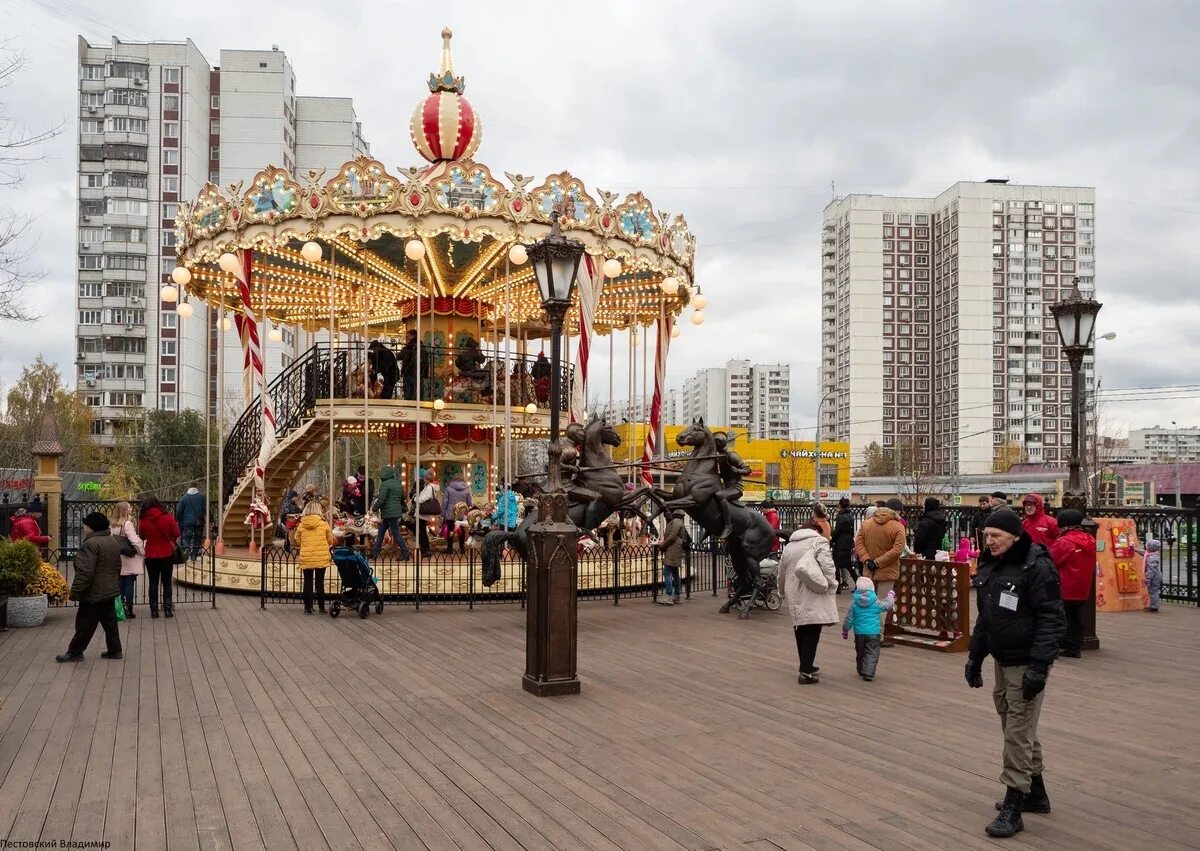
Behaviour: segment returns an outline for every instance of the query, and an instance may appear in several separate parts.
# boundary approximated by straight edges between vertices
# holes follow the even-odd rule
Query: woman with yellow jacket
[[[325,613],[325,573],[331,562],[330,549],[334,542],[332,530],[322,515],[322,507],[318,500],[306,504],[294,534],[299,553],[298,563],[303,575],[303,600],[306,615],[313,613],[314,579],[316,587],[316,595],[320,612]]]

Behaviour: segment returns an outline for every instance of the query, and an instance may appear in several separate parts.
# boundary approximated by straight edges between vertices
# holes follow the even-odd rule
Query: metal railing
[[[173,566],[171,582],[173,605],[184,605],[201,603],[216,607],[216,566],[215,555],[211,548],[201,549],[197,558],[182,565]],[[74,579],[74,563],[75,549],[41,549],[42,558],[46,563],[54,565],[69,587]],[[144,569],[142,574],[136,577],[134,588],[134,606],[148,606],[149,573]],[[78,604],[74,601],[66,601],[59,605],[73,607]],[[159,598],[161,603],[163,593],[159,588]]]

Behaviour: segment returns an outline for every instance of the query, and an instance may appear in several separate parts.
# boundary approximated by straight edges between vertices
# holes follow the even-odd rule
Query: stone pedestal
[[[537,521],[529,529],[531,555],[527,581],[527,624],[526,669],[521,684],[525,690],[540,697],[580,693],[581,685],[577,675],[577,553],[578,531],[567,515],[567,495],[561,488],[556,487],[541,497]]]

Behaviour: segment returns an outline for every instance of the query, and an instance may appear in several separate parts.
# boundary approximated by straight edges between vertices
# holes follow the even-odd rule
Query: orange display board
[[[1140,611],[1149,605],[1148,591],[1145,585],[1143,557],[1137,552],[1138,544],[1136,528],[1132,520],[1121,518],[1094,518],[1097,525],[1097,571],[1096,610],[1105,612]]]

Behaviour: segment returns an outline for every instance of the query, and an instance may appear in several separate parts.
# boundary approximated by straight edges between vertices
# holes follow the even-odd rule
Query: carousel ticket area
[[[510,470],[514,440],[548,437],[552,422],[586,420],[589,354],[604,336],[655,337],[656,388],[661,385],[668,347],[686,310],[691,324],[701,325],[706,298],[694,284],[695,240],[683,215],[665,212],[638,191],[623,195],[587,187],[567,170],[538,179],[516,172],[496,172],[474,158],[482,139],[482,123],[465,96],[465,78],[455,71],[446,29],[439,64],[411,115],[411,138],[420,164],[393,168],[369,157],[347,162],[333,174],[318,170],[299,175],[267,163],[247,185],[206,185],[176,218],[177,267],[160,294],[164,309],[189,317],[195,300],[206,302],[222,359],[224,334],[236,334],[244,364],[240,387],[217,386],[217,410],[237,399],[245,412],[223,435],[217,475],[222,502],[218,549],[232,575],[258,569],[252,550],[265,543],[284,495],[319,461],[340,470],[337,437],[370,435],[388,446],[385,457],[368,456],[366,467],[374,479],[383,464],[394,465],[407,493],[419,470],[435,469],[443,480],[460,472],[484,503],[502,490],[501,470]],[[545,306],[557,270],[538,260],[539,247],[559,237],[584,246],[560,335]],[[267,385],[263,367],[272,345],[286,328],[304,329],[320,339]],[[564,352],[557,370],[541,353],[552,345]],[[329,495],[342,486],[330,471]]]

